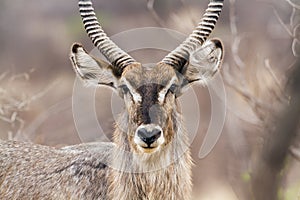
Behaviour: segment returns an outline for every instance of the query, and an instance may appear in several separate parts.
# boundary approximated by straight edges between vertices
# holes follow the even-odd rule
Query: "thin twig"
[[[245,66],[245,64],[240,57],[238,52],[239,50],[239,46],[241,41],[244,36],[238,36],[237,24],[236,13],[236,1],[234,0],[229,0],[230,4],[229,8],[230,12],[229,18],[230,24],[230,28],[232,35],[233,39],[233,43],[231,47],[233,58],[236,64],[239,68],[244,68]]]
[[[29,80],[30,77],[28,73],[23,73],[15,75],[14,75],[10,77],[9,81],[11,82],[16,80],[17,79],[24,78],[26,81]]]
[[[258,109],[262,109],[266,111],[270,112],[274,109],[272,107],[264,103],[256,98],[245,88],[243,88],[243,89],[238,86],[231,81],[229,79],[225,78],[226,85],[227,85],[235,91],[236,91],[236,93],[241,95],[249,104],[254,111]],[[264,118],[264,116],[260,116],[259,118]]]
[[[291,31],[285,24],[279,15],[278,12],[274,6],[272,4],[272,8],[275,15],[279,22],[286,31],[291,37],[294,37],[292,32]]]
[[[300,9],[300,5],[298,5],[290,0],[286,0],[286,2],[288,2],[293,8]]]
[[[52,84],[41,92],[40,92],[33,96],[28,97],[23,94],[15,94],[10,86],[12,81],[13,82],[23,77],[26,82],[30,78],[29,74],[33,72],[31,69],[29,73],[25,73],[18,74],[7,77],[8,72],[0,74],[0,81],[7,82],[9,86],[0,88],[0,121],[6,123],[10,124],[10,128],[17,131],[8,131],[8,138],[13,138],[14,133],[19,133],[23,130],[25,125],[25,121],[21,118],[20,113],[26,111],[30,104],[42,97],[52,88],[53,88],[56,83]]]
[[[282,84],[277,77],[272,69],[271,64],[270,66],[270,61],[269,59],[265,59],[265,67],[270,74],[278,88],[280,92],[279,94],[274,90],[272,90],[274,96],[276,96],[277,100],[278,100],[283,103],[286,103],[288,101],[288,97],[282,86]],[[283,101],[286,100],[285,102]],[[280,95],[282,96],[279,96]]]
[[[162,19],[158,14],[154,8],[154,6],[155,0],[147,0],[147,7],[149,11],[152,15],[155,20],[159,25],[159,26],[164,27],[166,27],[166,25]]]
[[[230,8],[229,13],[230,11],[230,25],[231,33],[234,35],[232,36],[236,36],[238,33],[237,29],[236,10],[235,6],[236,2],[235,0],[230,0],[229,3],[230,3],[230,7],[228,8]]]
[[[290,26],[293,27],[294,23],[295,16],[296,14],[296,10],[297,12],[296,8],[293,8],[292,15],[291,13],[290,20]]]
[[[300,24],[297,24],[294,29],[293,31],[294,39],[292,44],[292,48],[293,54],[295,57],[299,57],[300,55],[299,51],[298,53],[296,49],[298,45],[298,49],[300,45],[300,41],[298,39],[300,38],[297,38],[297,35],[300,34],[300,33],[296,32],[299,31],[300,31]]]
[[[299,162],[300,162],[300,152],[299,148],[297,148],[293,146],[291,148],[290,146],[289,152],[291,156]]]
[[[298,45],[299,46],[300,45],[300,41],[299,41],[295,39],[294,38],[292,45],[292,51],[294,56],[296,57],[300,57],[300,53],[298,53],[296,49]]]
[[[243,38],[244,37],[247,35],[244,35],[240,36],[236,36],[233,41],[232,48],[231,46],[233,58],[237,66],[241,69],[245,68],[246,65],[245,64],[242,60],[239,55],[239,49],[240,43]]]

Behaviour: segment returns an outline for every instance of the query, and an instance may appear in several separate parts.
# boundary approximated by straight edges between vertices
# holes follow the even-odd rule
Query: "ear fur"
[[[116,88],[118,79],[114,74],[113,71],[112,66],[108,63],[102,60],[99,60],[89,55],[82,45],[78,43],[76,43],[72,45],[70,56],[71,61],[73,65],[73,67],[78,77],[79,77],[84,81],[86,85],[90,86],[94,86],[105,85],[110,86]]]
[[[190,54],[189,63],[185,68],[183,71],[183,75],[188,82],[189,83],[197,81],[203,84],[204,84],[214,76],[219,69],[221,65],[224,55],[223,45],[220,39],[213,39],[212,40],[208,40],[200,47]]]

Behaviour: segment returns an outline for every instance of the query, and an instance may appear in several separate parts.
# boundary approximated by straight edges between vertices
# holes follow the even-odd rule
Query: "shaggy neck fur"
[[[174,113],[171,118],[173,125],[172,131],[174,131],[172,141],[168,145],[156,152],[151,154],[139,154],[133,153],[128,142],[126,133],[122,132],[117,126],[114,136],[114,141],[117,147],[113,152],[112,163],[113,170],[109,180],[109,198],[115,200],[125,199],[138,200],[155,200],[159,199],[172,200],[185,200],[190,199],[191,187],[192,187],[191,178],[191,171],[192,159],[191,161],[188,139],[186,133],[181,126],[182,122],[181,116],[177,113]],[[129,120],[125,113],[120,118],[119,122],[123,123]]]

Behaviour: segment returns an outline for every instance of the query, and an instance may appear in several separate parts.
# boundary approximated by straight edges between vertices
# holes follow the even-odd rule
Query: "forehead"
[[[170,66],[165,64],[159,64],[161,63],[151,66],[144,66],[140,64],[126,68],[122,76],[121,82],[126,80],[128,82],[135,88],[138,88],[144,85],[154,84],[156,85],[160,85],[164,86],[168,84],[171,80],[176,81],[177,77],[174,69]]]

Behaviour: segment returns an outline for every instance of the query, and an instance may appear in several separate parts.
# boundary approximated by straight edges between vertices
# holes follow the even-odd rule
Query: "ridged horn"
[[[199,24],[198,25],[185,41],[179,45],[176,49],[169,53],[162,61],[162,62],[170,65],[177,69],[179,71],[181,71],[183,66],[189,58],[189,54],[198,47],[204,43],[209,36],[213,30],[222,10],[223,4],[223,0],[210,0],[208,7],[205,12]]]
[[[119,75],[121,75],[125,67],[132,63],[137,62],[133,58],[117,46],[106,34],[102,28],[96,16],[91,0],[79,0],[78,2],[80,14],[86,31],[88,35],[91,39],[93,43],[106,58],[113,66],[115,68],[114,71]]]

